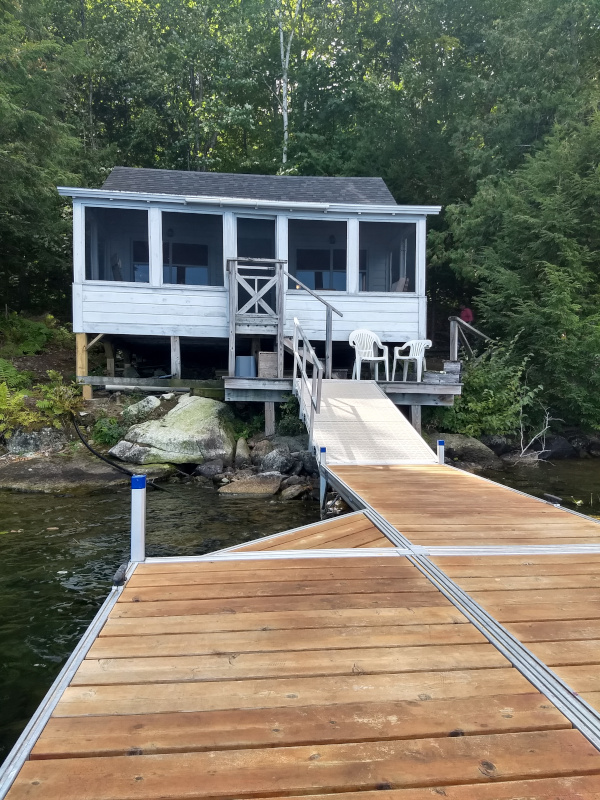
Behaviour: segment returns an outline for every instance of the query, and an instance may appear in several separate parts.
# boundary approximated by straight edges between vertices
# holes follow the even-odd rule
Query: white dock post
[[[443,464],[445,463],[445,440],[437,440],[437,447],[438,463]]]
[[[131,480],[131,562],[143,562],[145,559],[145,540],[146,518],[146,475],[132,475]]]
[[[321,470],[319,470],[320,488],[320,507],[322,512],[325,507],[326,496],[327,486],[327,481],[326,477]],[[320,447],[319,460],[319,466],[325,466],[326,462],[326,447]]]

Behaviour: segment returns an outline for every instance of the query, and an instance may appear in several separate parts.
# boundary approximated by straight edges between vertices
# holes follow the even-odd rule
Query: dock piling
[[[145,559],[145,539],[146,517],[146,475],[132,475],[131,480],[131,562],[143,562]]]
[[[437,440],[437,446],[438,464],[445,464],[445,440]]]

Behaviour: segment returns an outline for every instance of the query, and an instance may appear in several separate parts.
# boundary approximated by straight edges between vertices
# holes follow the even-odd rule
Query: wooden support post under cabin
[[[87,340],[87,333],[76,333],[76,373],[77,377],[88,375],[88,363]],[[92,400],[93,394],[91,385],[83,385],[83,396],[84,400]]]
[[[181,378],[181,363],[180,340],[180,336],[170,336],[171,354],[171,373],[172,377],[179,379]]]
[[[271,436],[275,434],[275,402],[265,402],[265,436]]]
[[[115,377],[115,352],[112,343],[108,341],[103,342],[106,359],[106,373],[108,377]]]
[[[412,425],[419,434],[421,433],[421,405],[412,405],[410,408],[410,420]]]

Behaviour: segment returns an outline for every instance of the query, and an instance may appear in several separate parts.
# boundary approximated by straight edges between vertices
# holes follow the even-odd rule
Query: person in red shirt
[[[472,324],[474,320],[474,314],[472,310],[467,306],[461,303],[460,310],[460,319],[468,324]]]

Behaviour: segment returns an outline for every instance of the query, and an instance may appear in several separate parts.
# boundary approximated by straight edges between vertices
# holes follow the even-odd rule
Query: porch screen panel
[[[347,283],[347,253],[346,249],[347,237],[347,227],[344,221],[304,220],[290,219],[288,225],[289,257],[289,271],[310,288],[316,290],[346,291]],[[294,282],[290,279],[288,288],[295,289]]]
[[[359,231],[359,290],[369,292],[415,292],[416,227],[415,223],[379,222],[360,222]]]
[[[223,221],[221,215],[171,212],[163,212],[162,219],[163,253],[163,283],[178,285],[199,285],[222,286],[224,282],[223,267]]]
[[[143,210],[91,207],[85,207],[85,274],[87,280],[149,283],[148,211]]]

